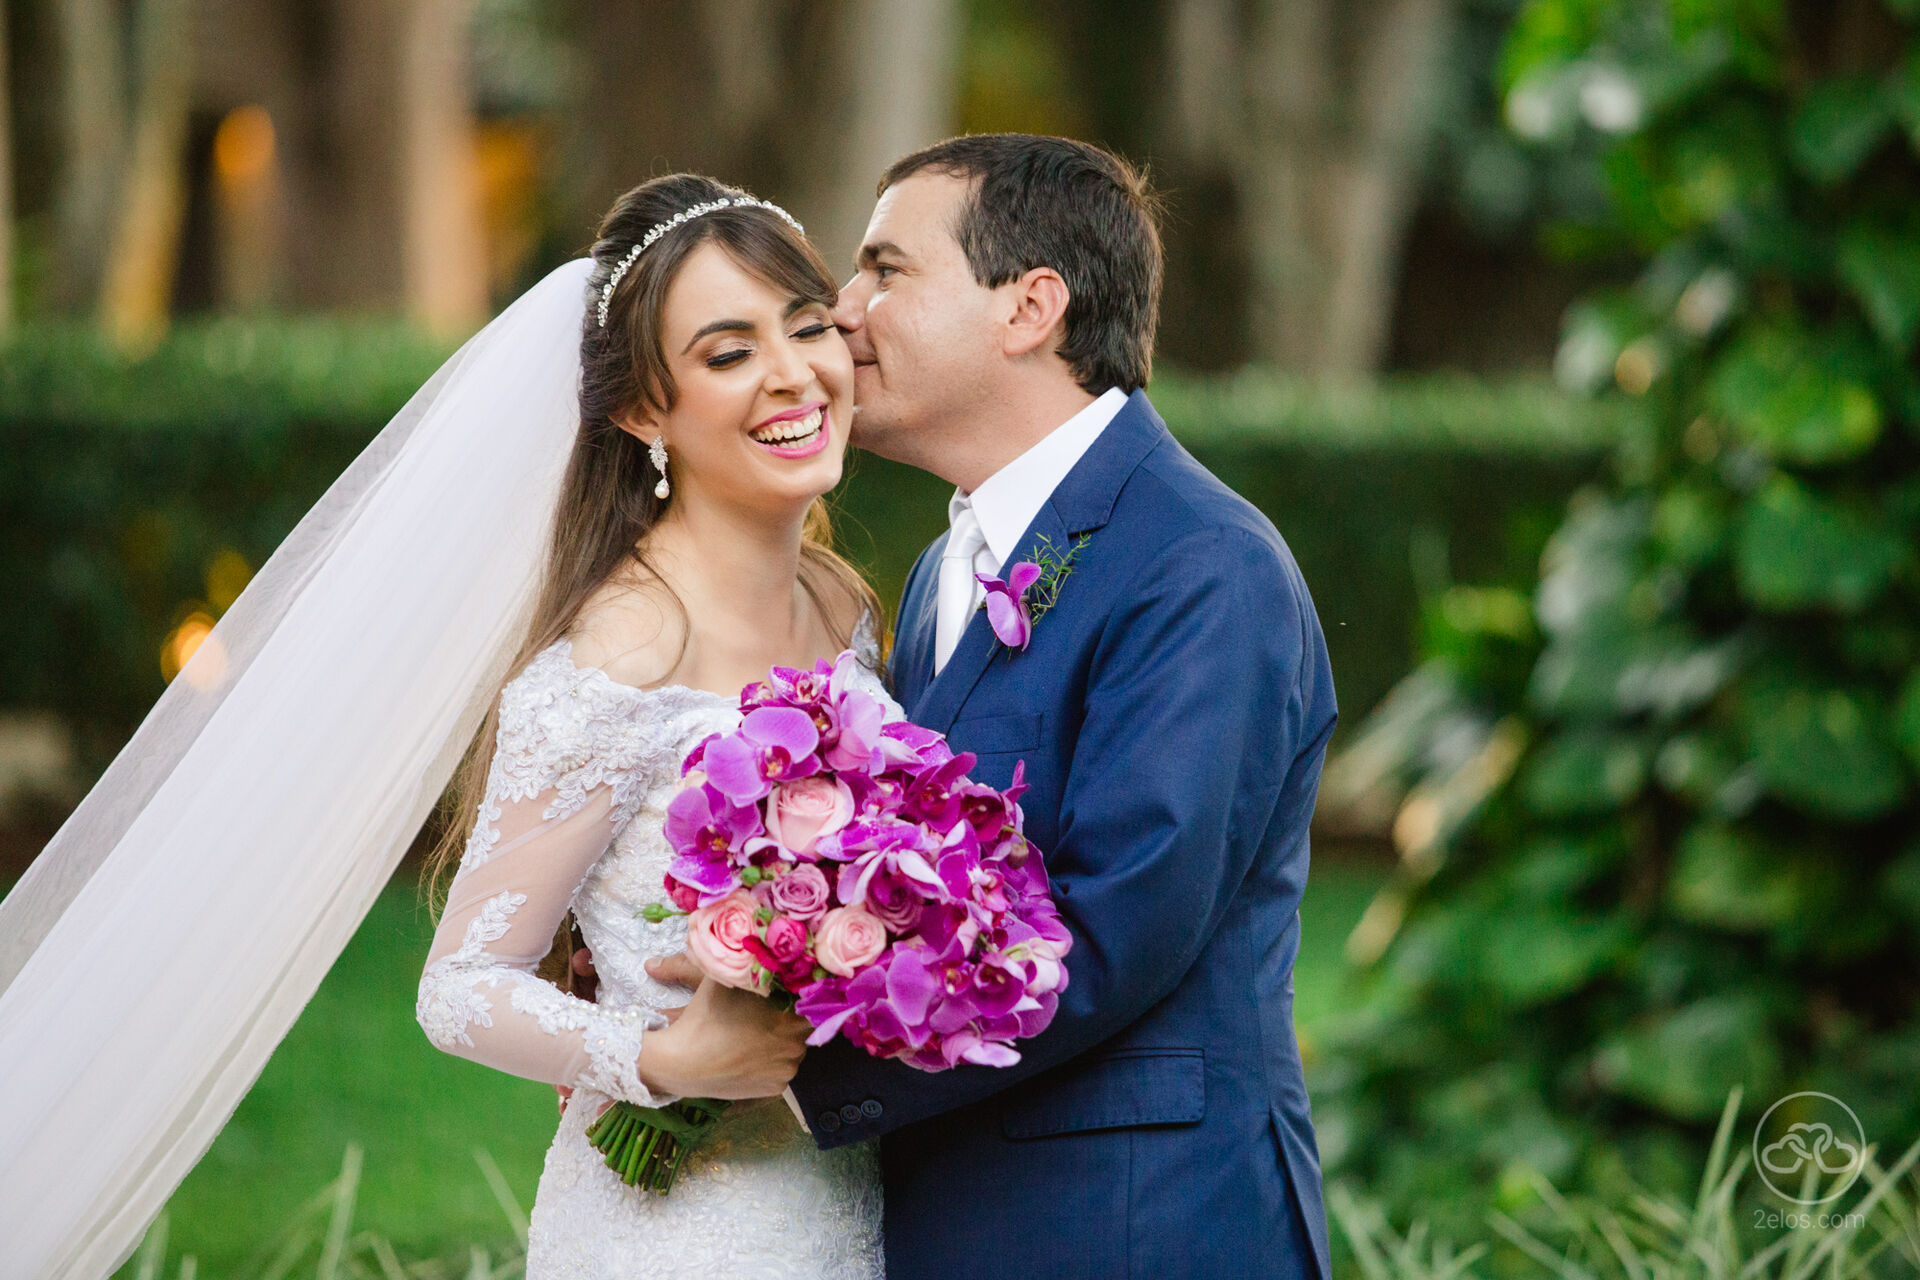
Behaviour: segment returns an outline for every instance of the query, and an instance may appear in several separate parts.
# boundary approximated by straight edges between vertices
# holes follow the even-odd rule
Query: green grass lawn
[[[413,1021],[415,987],[432,929],[410,883],[398,880],[381,898],[217,1140],[168,1203],[168,1257],[195,1254],[202,1277],[233,1275],[340,1170],[345,1145],[357,1142],[366,1152],[353,1220],[355,1229],[385,1235],[404,1256],[464,1257],[467,1243],[509,1239],[508,1224],[472,1153],[477,1144],[488,1149],[523,1208],[531,1205],[545,1150],[557,1120],[553,1090],[436,1051]],[[1303,909],[1303,941],[1296,976],[1296,1017],[1305,1034],[1341,1000],[1341,944],[1382,876],[1374,866],[1328,861],[1315,867]]]

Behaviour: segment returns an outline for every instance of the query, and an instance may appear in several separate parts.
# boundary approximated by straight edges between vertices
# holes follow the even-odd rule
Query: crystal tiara
[[[730,207],[756,207],[770,211],[792,226],[797,233],[805,234],[802,225],[778,205],[749,196],[739,196],[695,204],[666,221],[655,225],[632,247],[613,270],[601,291],[597,311],[598,327],[604,328],[612,294],[631,266],[643,252],[667,232],[680,225],[709,213]]]

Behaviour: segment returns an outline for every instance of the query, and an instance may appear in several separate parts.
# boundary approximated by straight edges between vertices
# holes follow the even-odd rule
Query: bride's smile
[[[825,447],[827,437],[822,429],[826,421],[826,404],[816,403],[775,415],[753,433],[753,439],[769,449],[775,456],[797,459],[811,457]]]

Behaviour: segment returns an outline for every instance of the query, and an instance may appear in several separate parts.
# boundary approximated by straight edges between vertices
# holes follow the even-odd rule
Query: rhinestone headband
[[[797,233],[805,234],[802,225],[778,205],[749,196],[740,196],[696,204],[680,212],[670,219],[654,226],[633,246],[614,269],[601,291],[597,311],[598,327],[604,328],[612,294],[631,266],[643,252],[667,232],[691,220],[728,207],[756,207],[770,211],[790,225]]]

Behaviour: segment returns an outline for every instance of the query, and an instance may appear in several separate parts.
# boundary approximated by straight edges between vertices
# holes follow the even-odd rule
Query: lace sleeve
[[[536,975],[536,969],[584,879],[629,819],[652,776],[667,762],[640,717],[632,693],[572,664],[564,643],[542,654],[506,687],[501,698],[497,743],[485,792],[420,982],[415,1015],[430,1040],[441,1049],[534,1080],[587,1088],[647,1106],[662,1103],[639,1079],[636,1062],[643,1033],[665,1025],[665,1018],[651,1008],[612,1009],[573,997]]]

